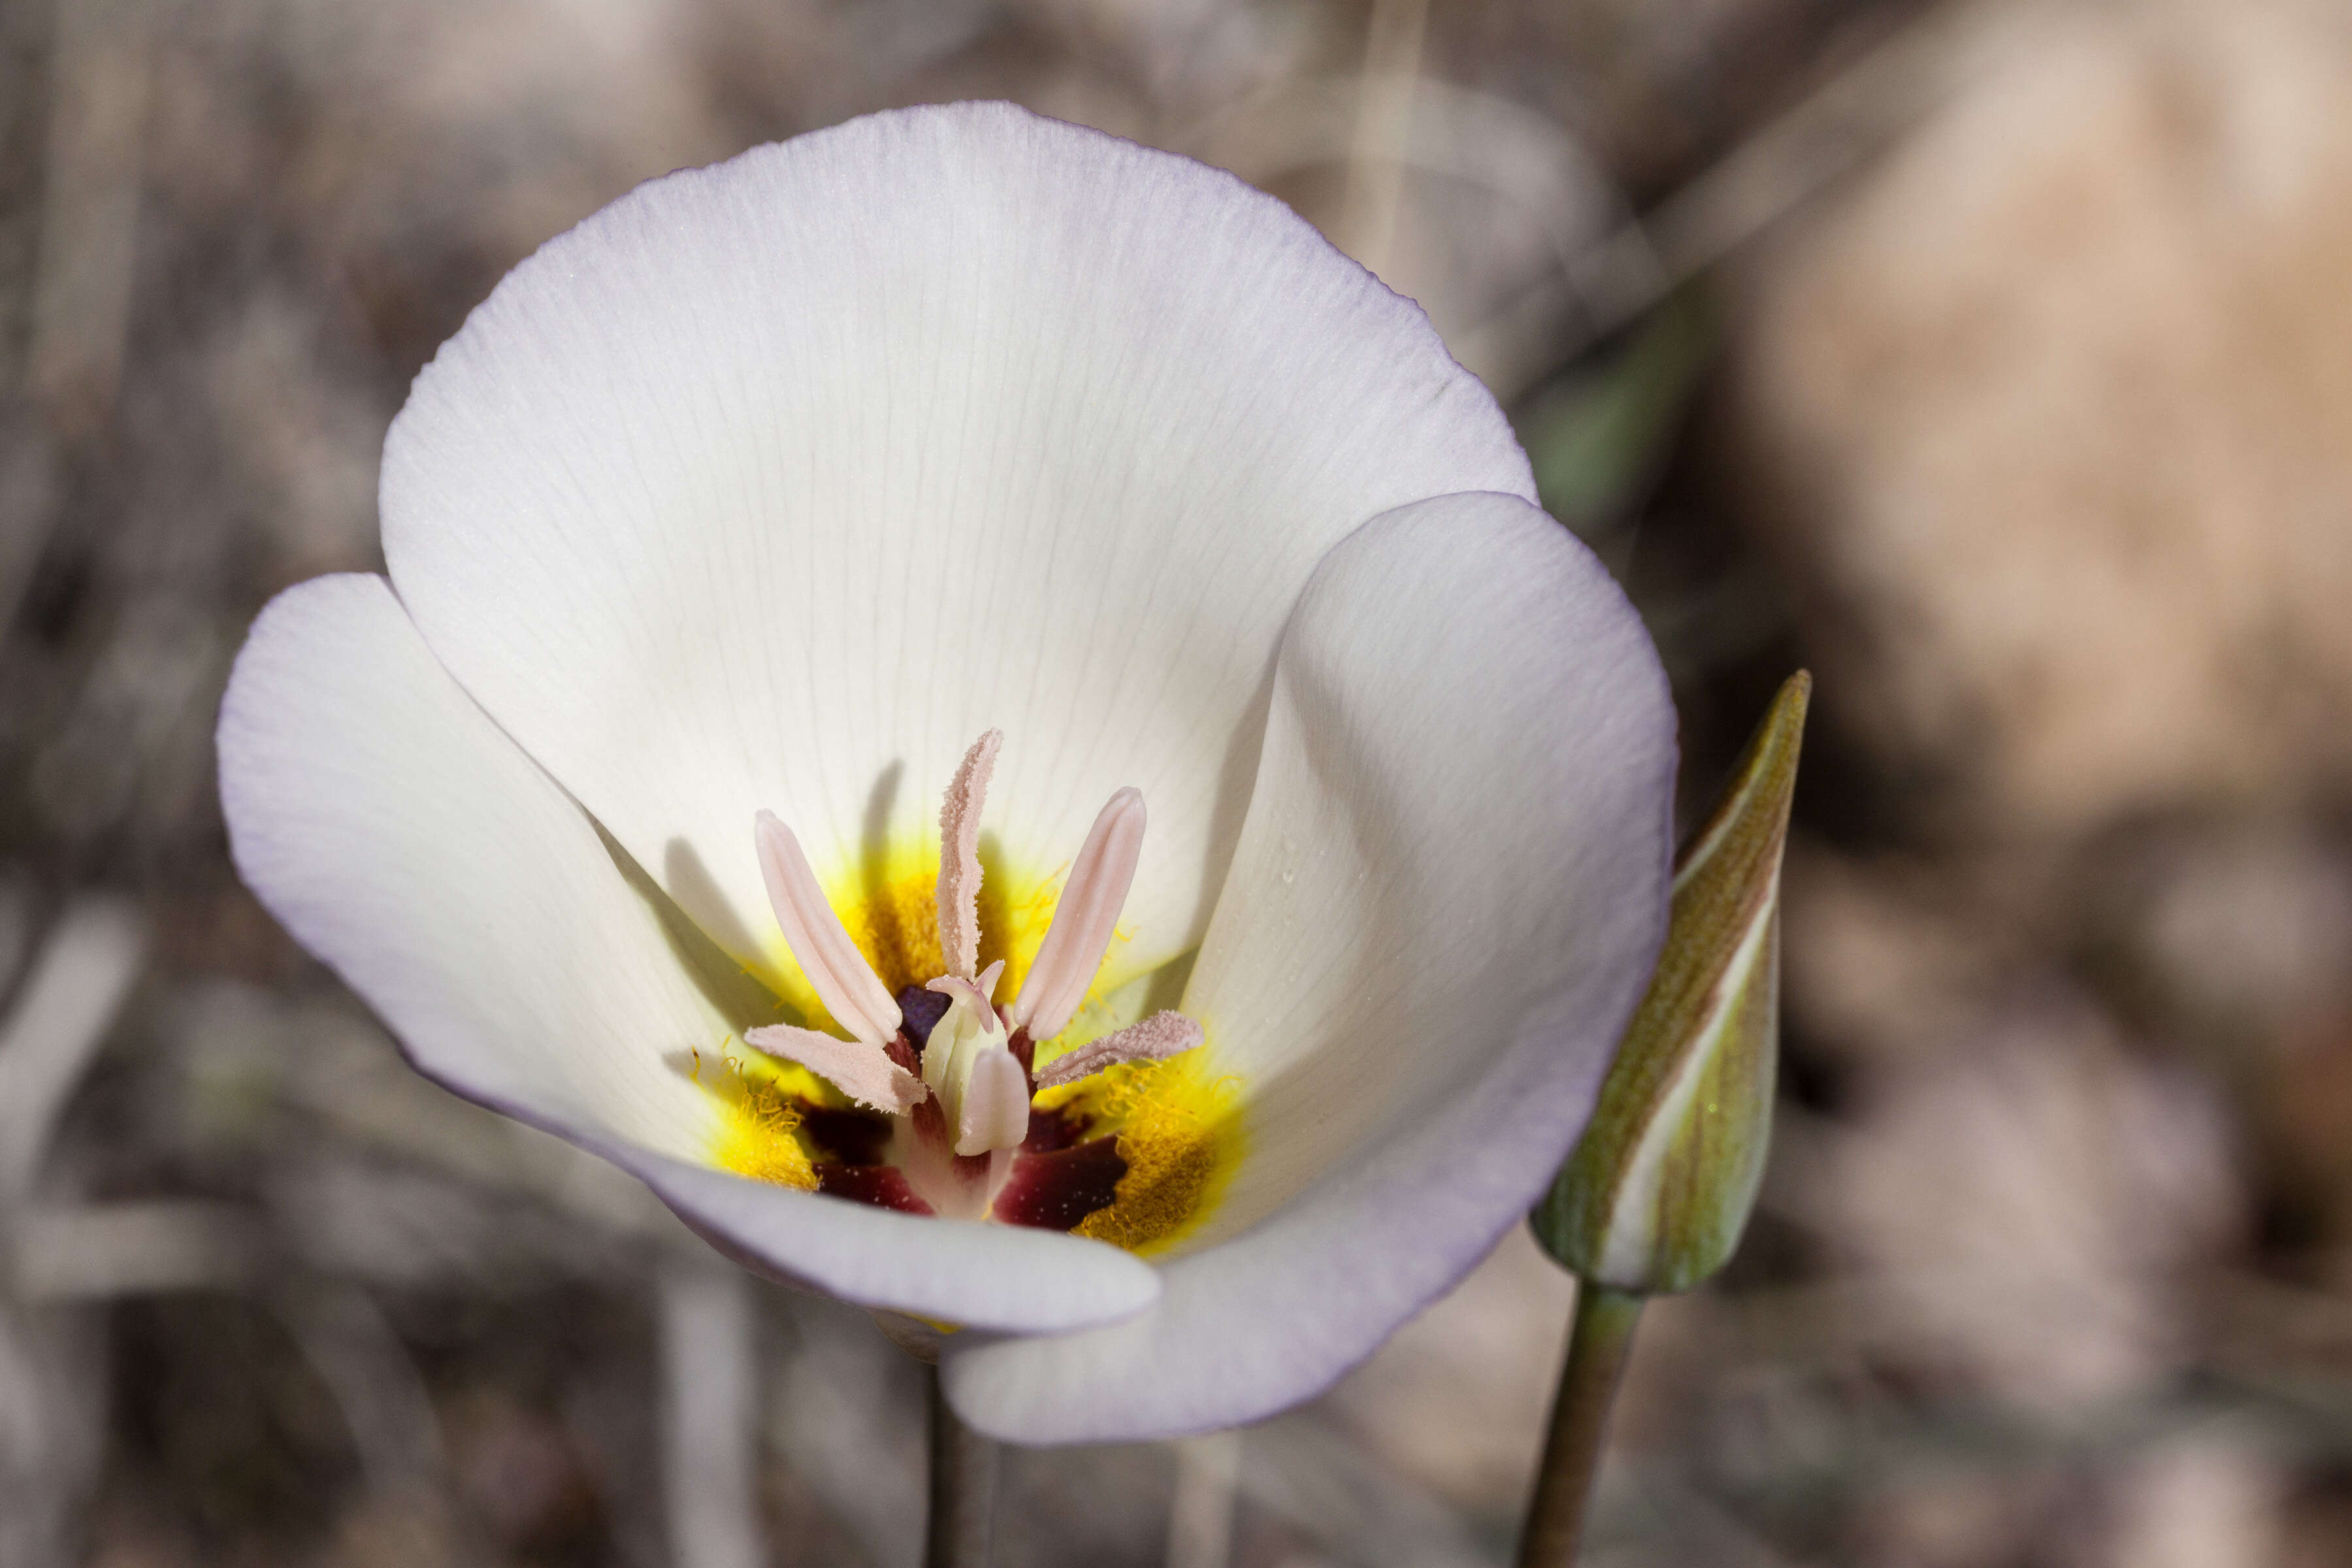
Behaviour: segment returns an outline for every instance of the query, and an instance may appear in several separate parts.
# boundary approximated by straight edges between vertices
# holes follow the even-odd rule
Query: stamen
[[[1003,731],[992,728],[979,738],[966,753],[946,792],[940,814],[941,863],[936,889],[939,930],[948,973],[969,978],[976,966],[979,937],[977,898],[983,872],[976,854],[980,817],[993,763],[1003,741]]]
[[[841,1026],[869,1045],[881,1046],[898,1031],[901,1016],[897,1004],[857,948],[823,893],[792,830],[771,812],[761,811],[755,819],[755,842],[765,885],[784,939],[824,1007]]]
[[[1146,814],[1140,792],[1129,786],[1116,793],[1098,815],[1077,858],[1058,903],[1049,930],[1008,1018],[1011,1028],[1027,1027],[1034,1039],[1049,1039],[1059,1033],[1079,1007],[1107,952],[1138,865]]]
[[[1119,1063],[1139,1060],[1163,1060],[1201,1045],[1205,1036],[1202,1025],[1180,1012],[1164,1010],[1059,1058],[1035,1075],[1040,1089],[1074,1082]]]
[[[968,1156],[1017,1147],[1026,1135],[1030,1108],[1030,1090],[1026,1075],[1009,1051],[996,1046],[977,1056],[961,1096],[955,1152]]]
[[[866,1042],[847,1040],[793,1026],[779,1025],[747,1030],[744,1038],[753,1047],[804,1067],[859,1104],[894,1115],[904,1115],[928,1097],[930,1091],[923,1082],[893,1062],[885,1051]]]

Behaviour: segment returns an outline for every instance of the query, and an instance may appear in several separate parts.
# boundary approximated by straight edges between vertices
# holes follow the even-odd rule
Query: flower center
[[[1190,1128],[1192,1158],[1171,1187],[1166,1136],[1147,1147],[1126,1134],[1150,1107],[1127,1080],[1192,1051],[1204,1037],[1199,1023],[1169,1010],[1061,1051],[1038,1068],[1037,1042],[1055,1042],[1086,1003],[1112,939],[1139,861],[1146,813],[1139,792],[1123,788],[1103,807],[1072,866],[1045,936],[1011,1002],[997,1002],[1004,961],[981,968],[979,822],[1002,732],[989,731],[968,752],[945,794],[935,895],[942,973],[891,994],[829,902],[790,827],[766,811],[754,821],[755,849],[781,931],[819,1004],[848,1037],[784,1024],[748,1031],[745,1043],[828,1084],[847,1107],[744,1083],[744,1100],[768,1142],[791,1135],[809,1151],[799,1159],[720,1157],[731,1168],[908,1212],[1067,1229],[1086,1227],[1134,1189],[1139,1206],[1169,1211],[1129,1235],[1113,1224],[1090,1226],[1133,1246],[1164,1236],[1196,1208],[1212,1160],[1213,1127]],[[1214,1106],[1222,1091],[1193,1091],[1192,1099]]]

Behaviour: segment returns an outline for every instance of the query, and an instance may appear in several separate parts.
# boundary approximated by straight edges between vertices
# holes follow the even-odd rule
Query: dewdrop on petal
[[[1634,1295],[1689,1290],[1717,1271],[1737,1248],[1759,1186],[1769,1140],[1778,1048],[1780,875],[1811,679],[1801,670],[1782,685],[1710,820],[1683,855],[1673,887],[1669,934],[1651,984],[1629,1026],[1589,1127],[1530,1222],[1546,1251],[1579,1278]]]

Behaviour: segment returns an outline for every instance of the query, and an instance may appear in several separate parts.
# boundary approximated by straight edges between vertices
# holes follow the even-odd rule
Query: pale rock
[[[2134,810],[2189,801],[2304,800],[2352,770],[2352,18],[2294,0],[2216,5],[2052,5],[2034,12],[2017,45],[1755,267],[1737,357],[1745,436],[1773,499],[1758,509],[1812,604],[1825,705],[1904,776],[1943,784],[1962,824],[2060,838]]]

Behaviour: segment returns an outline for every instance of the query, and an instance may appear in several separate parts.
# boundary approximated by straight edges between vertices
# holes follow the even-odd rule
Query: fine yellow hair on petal
[[[944,972],[944,953],[938,930],[936,891],[938,870],[935,853],[888,857],[899,863],[873,877],[853,875],[827,887],[828,897],[850,937],[887,986],[893,991],[922,984]],[[982,894],[985,900],[990,880],[983,871]],[[982,934],[990,928],[983,901]]]
[[[803,1120],[792,1101],[802,1090],[782,1073],[746,1068],[733,1057],[722,1057],[719,1063],[697,1070],[696,1080],[720,1100],[720,1113],[711,1155],[714,1164],[738,1174],[805,1191],[815,1191],[819,1181],[800,1130]],[[809,1076],[795,1068],[792,1074]]]
[[[1149,1256],[1180,1241],[1213,1211],[1242,1153],[1239,1078],[1213,1070],[1207,1049],[1197,1047],[1168,1061],[1127,1063],[1039,1097],[1043,1106],[1073,1110],[1115,1135],[1128,1170],[1116,1185],[1114,1202],[1079,1223],[1074,1233]]]

